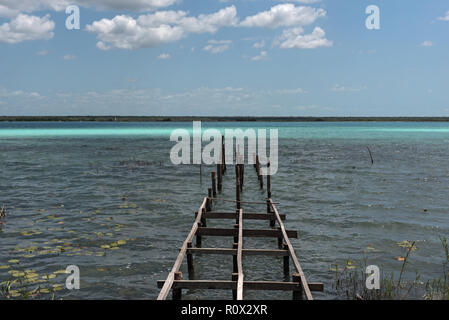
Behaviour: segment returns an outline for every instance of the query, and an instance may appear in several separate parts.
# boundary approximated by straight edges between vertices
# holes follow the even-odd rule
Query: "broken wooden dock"
[[[293,230],[286,230],[283,222],[287,217],[279,213],[275,203],[271,197],[271,177],[269,173],[266,177],[267,197],[265,201],[255,202],[241,201],[240,197],[244,180],[244,164],[235,164],[236,182],[235,188],[236,194],[236,200],[217,198],[217,192],[221,192],[223,176],[226,172],[226,165],[217,164],[217,172],[211,172],[212,187],[208,189],[208,196],[204,198],[201,205],[196,213],[195,221],[181,248],[177,258],[166,280],[158,281],[158,286],[161,290],[157,299],[164,301],[172,290],[172,299],[177,300],[182,299],[182,289],[213,289],[232,290],[234,300],[243,300],[244,292],[248,290],[262,290],[291,291],[293,300],[313,300],[312,291],[323,291],[323,283],[311,283],[307,281],[289,238],[297,238],[297,232]],[[243,256],[260,255],[278,257],[283,257],[283,273],[284,279],[290,279],[290,260],[292,261],[295,271],[292,275],[291,281],[245,281],[242,262]],[[207,255],[231,255],[233,259],[233,270],[230,280],[195,280],[194,255]],[[244,249],[243,240],[247,237],[278,238],[278,249]],[[234,237],[234,243],[232,248],[202,248],[202,237],[212,237]],[[207,221],[212,219],[236,220],[232,228],[213,228],[207,227]],[[214,212],[212,208],[215,201],[223,201],[235,203],[235,211],[225,212]],[[266,220],[271,228],[263,229],[245,229],[244,220]],[[246,204],[258,204],[266,206],[266,212],[245,212],[242,207]],[[260,187],[263,188],[264,178],[261,174],[260,163],[257,157],[254,165]],[[183,274],[179,271],[186,255],[187,257],[188,280],[183,279]],[[195,248],[193,246],[193,241],[196,236]]]

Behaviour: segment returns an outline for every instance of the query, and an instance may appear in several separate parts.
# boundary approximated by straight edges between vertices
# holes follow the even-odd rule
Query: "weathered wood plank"
[[[188,248],[187,253],[190,254],[200,255],[204,254],[229,255],[234,255],[237,253],[236,249],[220,248]],[[242,252],[243,255],[254,255],[275,256],[280,257],[289,256],[289,250],[277,250],[255,249],[243,249]]]
[[[238,238],[237,259],[238,271],[237,292],[237,300],[243,300],[243,278],[244,280],[242,261],[243,237],[243,211],[241,208],[239,211],[239,219]]]
[[[225,202],[239,202],[243,204],[264,204],[267,202],[253,201],[240,201],[229,199],[219,198],[215,198],[212,200],[217,200]],[[272,202],[275,204],[281,204],[278,202]]]
[[[238,236],[238,229],[224,228],[206,228],[200,227],[197,231],[197,235],[206,236]],[[277,238],[283,236],[282,230],[268,229],[243,229],[243,237],[270,237]],[[297,238],[297,230],[287,230],[286,233],[289,237],[293,238]]]
[[[203,217],[207,219],[224,219],[222,220],[231,219],[235,219],[237,216],[237,214],[232,212],[206,212]],[[246,220],[275,220],[276,218],[275,214],[259,213],[245,213],[244,211],[243,215],[243,219]],[[284,221],[286,220],[286,215],[284,214],[280,214],[281,219]]]
[[[169,293],[175,279],[175,273],[180,271],[179,270],[187,250],[188,243],[191,243],[194,236],[198,229],[198,225],[201,219],[203,210],[206,206],[207,198],[204,198],[200,208],[198,211],[199,212],[196,218],[191,230],[183,244],[176,260],[173,266],[171,271],[168,276],[158,296],[157,300],[165,300]]]
[[[173,283],[173,288],[188,289],[190,290],[195,289],[205,289],[228,290],[237,289],[237,281],[217,280],[175,280]],[[243,289],[245,290],[290,291],[298,291],[302,289],[297,282],[293,282],[261,281],[243,281]],[[323,291],[324,285],[321,283],[312,282],[308,284],[311,291]],[[157,283],[159,288],[163,287],[165,281],[160,279]]]
[[[288,233],[285,229],[284,225],[274,204],[272,200],[270,199],[271,206],[276,216],[282,232],[284,240],[287,246],[290,253],[290,256],[294,264],[297,271],[297,273],[300,277],[302,286],[307,299],[308,300],[313,300],[313,296],[312,295],[308,284],[302,269],[300,265],[291,242],[290,242]]]

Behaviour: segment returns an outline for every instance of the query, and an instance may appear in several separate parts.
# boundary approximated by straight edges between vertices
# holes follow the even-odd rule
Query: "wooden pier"
[[[182,289],[213,289],[232,290],[233,300],[243,300],[245,290],[261,290],[292,291],[292,300],[313,300],[312,291],[323,291],[323,283],[311,283],[307,281],[289,238],[297,238],[297,232],[293,230],[286,230],[283,222],[287,217],[279,213],[274,202],[271,197],[271,177],[269,173],[266,177],[267,198],[263,201],[257,202],[251,202],[241,201],[240,195],[243,189],[244,175],[244,164],[235,164],[235,176],[236,180],[235,189],[236,199],[221,199],[216,196],[222,189],[222,180],[226,172],[225,165],[217,164],[217,172],[211,172],[211,179],[212,187],[208,189],[208,196],[204,198],[197,212],[193,226],[183,244],[176,260],[166,280],[157,281],[158,286],[161,290],[157,299],[164,301],[172,290],[172,299],[177,300],[182,299]],[[295,272],[291,276],[291,281],[245,281],[242,262],[243,256],[260,255],[278,257],[283,257],[283,278],[287,280],[290,276],[290,260],[293,264]],[[195,279],[194,255],[229,255],[233,257],[233,270],[229,280],[199,280]],[[243,241],[248,237],[278,238],[278,249],[245,249]],[[233,237],[234,243],[232,248],[202,248],[202,237]],[[207,221],[212,219],[229,220],[234,220],[235,224],[230,228],[213,228],[207,227]],[[214,201],[230,202],[235,204],[235,210],[227,212],[212,212]],[[269,223],[269,227],[265,229],[246,229],[243,223],[247,220],[264,220]],[[242,207],[246,204],[256,204],[263,205],[267,212],[245,212]],[[257,156],[254,167],[257,175],[260,188],[264,186],[264,178],[261,174],[259,159]],[[188,280],[184,279],[180,269],[185,257],[187,257]],[[224,143],[221,152],[224,154]],[[196,239],[194,248],[193,244],[194,238]],[[224,156],[220,157],[224,163]]]

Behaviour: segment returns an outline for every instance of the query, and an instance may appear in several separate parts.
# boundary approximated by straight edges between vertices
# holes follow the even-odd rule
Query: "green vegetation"
[[[411,242],[405,241],[398,244],[405,249],[405,257],[397,257],[397,261],[403,261],[397,278],[393,272],[389,275],[381,274],[380,289],[370,290],[366,288],[366,284],[367,274],[365,273],[367,262],[365,257],[362,266],[356,266],[352,261],[347,260],[345,265],[339,268],[337,265],[330,270],[335,274],[334,288],[339,298],[354,300],[408,300],[412,299],[417,300],[449,300],[449,250],[446,238],[440,238],[444,252],[444,257],[442,265],[442,276],[438,279],[429,280],[423,281],[419,272],[415,272],[415,279],[411,280],[405,280],[404,276],[412,254],[416,249],[415,242]]]

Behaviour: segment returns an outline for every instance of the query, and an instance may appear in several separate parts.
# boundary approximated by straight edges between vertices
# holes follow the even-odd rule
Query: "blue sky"
[[[449,3],[445,0],[422,1],[412,0],[339,0],[305,0],[285,1],[263,0],[83,0],[0,0],[0,115],[184,115],[331,116],[449,116],[449,62]],[[80,30],[67,30],[65,9],[70,3],[80,7]],[[380,10],[380,30],[367,30],[365,7],[376,4]]]

